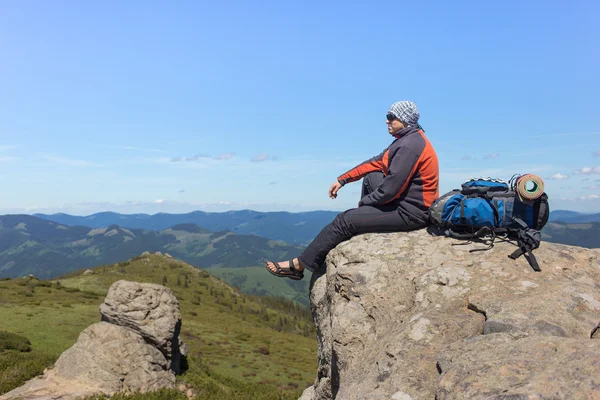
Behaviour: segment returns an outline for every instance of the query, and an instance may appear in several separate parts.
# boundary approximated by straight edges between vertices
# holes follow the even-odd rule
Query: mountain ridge
[[[122,227],[114,224],[100,228],[92,228],[80,226],[71,227],[54,222],[27,215],[0,216],[0,277],[13,277],[33,274],[41,278],[49,278],[80,269],[100,264],[111,264],[125,260],[145,251],[156,252],[169,252],[174,256],[192,264],[204,267],[216,266],[230,268],[256,266],[266,259],[284,259],[297,255],[303,248],[253,235],[242,235],[227,231],[214,232],[189,224],[177,225],[162,231],[154,231]]]
[[[55,214],[36,214],[32,216],[69,226],[87,226],[95,228],[105,227],[114,224],[127,228],[133,228],[151,230],[165,230],[175,225],[191,223],[212,231],[221,231],[226,230],[241,234],[251,234],[275,240],[282,240],[291,244],[306,245],[316,236],[325,225],[334,219],[338,212],[328,211],[315,211],[295,213],[287,212],[261,212],[250,210],[238,210],[218,213],[214,213],[199,211],[181,214],[160,213],[154,214],[121,214],[109,211],[83,216],[75,216],[63,213]],[[295,229],[288,229],[291,225]]]

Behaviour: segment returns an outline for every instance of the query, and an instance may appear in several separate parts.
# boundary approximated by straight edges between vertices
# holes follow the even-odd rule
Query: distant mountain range
[[[254,235],[276,240],[282,240],[288,243],[305,246],[318,234],[323,227],[334,219],[338,212],[326,211],[319,211],[292,213],[288,212],[260,212],[248,210],[213,213],[198,211],[185,214],[174,214],[160,213],[152,215],[144,214],[133,214],[127,215],[111,212],[98,213],[87,216],[74,216],[66,214],[34,214],[34,216],[68,226],[85,226],[93,228],[100,228],[115,225],[126,228],[159,231],[164,230],[179,224],[194,224],[212,231],[229,231],[244,235]]]
[[[254,269],[226,272],[222,268],[241,268],[260,267],[265,259],[288,259],[298,255],[304,247],[286,243],[285,238],[291,239],[298,243],[308,243],[337,213],[330,212],[288,213],[264,213],[252,211],[235,211],[224,213],[210,213],[196,212],[187,214],[125,215],[114,213],[103,213],[82,217],[59,214],[46,216],[14,215],[0,216],[0,277],[12,277],[33,274],[41,278],[50,278],[78,269],[119,262],[140,254],[145,251],[156,252],[167,252],[191,264],[206,268],[218,267],[220,276],[240,281],[246,279],[242,274],[257,273]],[[549,222],[542,232],[543,240],[558,243],[588,247],[600,247],[600,222],[580,223]],[[583,220],[596,218],[599,214],[587,214],[558,210],[551,214],[551,220]],[[260,278],[245,280],[244,284],[258,285]],[[204,221],[207,225],[200,227],[195,221]],[[150,227],[146,229],[131,227],[136,225]],[[216,232],[210,231],[211,227],[222,228]],[[252,232],[255,234],[241,234],[241,232]]]
[[[562,223],[550,222],[542,229],[542,240],[550,242],[584,247],[591,248],[600,248],[600,222],[580,223]]]
[[[577,223],[600,222],[600,213],[582,213],[573,211],[561,210],[557,210],[555,211],[551,211],[549,219],[550,222]]]
[[[0,277],[13,277],[32,274],[40,278],[51,278],[75,270],[105,264],[110,264],[129,259],[145,251],[156,252],[166,252],[191,264],[205,268],[214,267],[232,268],[258,266],[266,259],[280,260],[295,257],[302,251],[301,247],[252,235],[241,235],[226,231],[212,232],[193,224],[180,224],[158,231],[125,228],[115,225],[99,228],[93,228],[81,226],[69,226],[28,215],[0,215]]]

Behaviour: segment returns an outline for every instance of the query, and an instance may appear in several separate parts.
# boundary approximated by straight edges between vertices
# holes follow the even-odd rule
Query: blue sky
[[[385,113],[392,102],[407,99],[415,101],[421,110],[421,123],[440,157],[442,193],[474,176],[489,176],[507,179],[515,173],[534,173],[544,177],[552,208],[600,212],[600,28],[596,20],[600,3],[591,1],[413,2],[220,1],[158,2],[136,1],[71,2],[59,1],[3,1],[0,10],[0,182],[4,189],[0,201],[0,213],[64,212],[81,215],[107,210],[129,213],[216,211],[247,208],[265,211],[343,210],[357,205],[360,183],[345,186],[335,201],[327,197],[328,188],[340,174],[384,149],[391,142],[385,126]]]

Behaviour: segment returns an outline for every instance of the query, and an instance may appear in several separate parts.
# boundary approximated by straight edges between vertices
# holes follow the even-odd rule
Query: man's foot
[[[303,272],[304,268],[299,261],[297,257],[289,261],[275,262],[268,261],[264,263],[268,271],[272,274],[281,277],[287,277],[294,280],[299,280],[303,278]]]

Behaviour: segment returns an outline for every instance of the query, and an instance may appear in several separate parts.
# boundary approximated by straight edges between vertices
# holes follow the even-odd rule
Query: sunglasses
[[[387,120],[388,121],[390,122],[396,119],[398,119],[394,114],[390,113],[389,112],[386,116]]]

